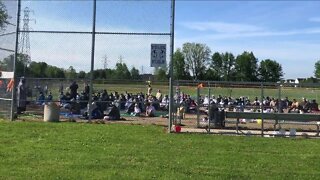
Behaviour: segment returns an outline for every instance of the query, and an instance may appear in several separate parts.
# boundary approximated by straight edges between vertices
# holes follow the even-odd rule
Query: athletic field
[[[298,138],[294,139],[286,138],[241,137],[198,134],[167,134],[164,126],[147,125],[80,123],[63,122],[59,123],[27,122],[14,122],[0,121],[0,179],[154,179],[267,179],[318,179],[320,175],[320,165],[319,156],[320,144],[318,139],[310,139]]]

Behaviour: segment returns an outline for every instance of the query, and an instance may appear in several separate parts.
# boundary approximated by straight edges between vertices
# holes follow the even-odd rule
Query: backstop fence
[[[126,74],[130,68],[138,69],[141,74],[151,74],[155,70],[150,67],[150,60],[152,55],[151,46],[156,44],[166,47],[165,57],[167,66],[172,58],[174,31],[174,0],[169,1],[99,1],[95,0],[79,1],[23,1],[1,0],[7,10],[9,18],[5,29],[1,29],[0,40],[0,112],[1,116],[8,118],[17,113],[16,89],[20,78],[24,75],[26,99],[24,100],[27,105],[23,114],[18,113],[17,118],[26,120],[31,119],[43,118],[43,105],[49,101],[55,102],[66,110],[60,115],[68,119],[79,118],[87,111],[91,114],[92,107],[86,105],[94,102],[103,110],[112,104],[117,104],[124,116],[129,104],[126,100],[130,99],[144,108],[144,101],[147,97],[149,84],[152,88],[152,95],[156,96],[158,91],[161,95],[161,99],[150,99],[156,107],[158,116],[170,119],[165,124],[169,126],[169,132],[172,125],[183,125],[187,128],[194,128],[208,132],[216,132],[212,129],[241,130],[252,130],[271,131],[277,131],[284,128],[295,129],[299,131],[314,131],[319,129],[318,120],[307,116],[308,123],[296,121],[292,123],[286,123],[278,117],[292,119],[292,116],[278,116],[268,120],[266,115],[258,115],[253,113],[268,114],[317,114],[317,110],[311,109],[317,106],[319,90],[319,84],[248,83],[242,82],[186,81],[162,81],[153,80],[152,76],[129,80]],[[112,80],[110,72],[96,78],[94,73],[105,72],[116,67],[123,72],[123,78]],[[75,81],[77,85],[77,97],[63,99]],[[300,102],[299,107],[292,107],[294,101]],[[237,112],[247,112],[250,116],[244,115]],[[169,72],[172,73],[172,66],[169,66]],[[62,71],[65,76],[59,76]],[[70,108],[71,103],[74,109]],[[52,76],[56,78],[46,78]]]
[[[99,1],[95,0],[77,1],[47,1],[1,0],[8,11],[11,22],[1,34],[0,49],[1,71],[9,71],[10,78],[4,79],[4,72],[1,81],[1,91],[6,92],[1,97],[1,113],[8,118],[10,106],[18,106],[11,99],[16,97],[15,88],[7,93],[6,86],[11,79],[15,79],[15,87],[17,87],[20,77],[25,77],[28,88],[28,103],[35,101],[39,94],[35,95],[34,89],[45,88],[46,90],[70,86],[70,81],[77,81],[80,87],[85,83],[90,86],[89,105],[93,100],[92,94],[94,89],[99,89],[93,81],[93,71],[117,68],[126,72],[133,69],[139,70],[140,74],[152,74],[155,68],[151,66],[152,51],[151,45],[164,45],[166,52],[161,54],[161,64],[157,63],[153,66],[167,68],[170,62],[173,47],[174,1],[169,0],[165,1]],[[56,67],[65,72],[66,76],[59,76],[52,66]],[[74,76],[75,72],[81,72],[87,74],[82,77]],[[61,79],[44,79],[53,75]],[[15,39],[20,40],[15,50]],[[21,24],[16,30],[16,21]],[[17,65],[16,72],[13,64]],[[16,60],[14,57],[15,51],[17,56]],[[11,109],[16,112],[16,107]],[[43,78],[37,80],[31,78]]]
[[[7,10],[4,11],[8,18],[4,23],[4,27],[0,29],[0,61],[1,59],[0,66],[0,117],[10,118],[11,112],[11,106],[13,102],[12,98],[13,92],[15,86],[11,80],[13,78],[14,66],[14,58],[16,50],[16,39],[17,15],[18,1],[1,1],[3,6]]]

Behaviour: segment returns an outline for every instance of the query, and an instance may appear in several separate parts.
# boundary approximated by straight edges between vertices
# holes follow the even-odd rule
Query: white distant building
[[[305,78],[299,78],[295,79],[295,82],[293,83],[297,84],[301,83],[303,81],[307,79]]]
[[[286,83],[290,83],[294,84],[295,83],[295,79],[287,79],[283,82]]]
[[[0,74],[0,78],[5,79],[9,79],[13,78],[13,72],[1,71]]]

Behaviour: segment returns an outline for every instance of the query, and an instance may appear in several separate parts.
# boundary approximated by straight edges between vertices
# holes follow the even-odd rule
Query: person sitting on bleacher
[[[317,103],[315,99],[313,99],[309,106],[310,112],[315,112],[319,111],[318,103]]]
[[[210,101],[208,96],[205,96],[204,100],[203,101],[203,105],[206,107],[209,105]]]
[[[255,99],[252,105],[255,106],[260,106],[260,102],[258,98],[259,97],[255,97]]]
[[[169,100],[168,95],[165,95],[165,96],[162,100],[160,104],[160,108],[166,110],[168,109],[169,104]]]
[[[41,91],[37,101],[36,104],[39,105],[44,105],[45,101],[45,97],[42,91]]]
[[[51,91],[50,91],[47,97],[47,102],[51,102],[53,99],[53,97]]]
[[[299,110],[299,102],[295,99],[294,98],[291,104],[291,106],[289,106],[289,111],[288,109],[289,114],[291,112],[298,112]]]
[[[306,98],[302,98],[302,101],[299,103],[301,107],[303,112],[308,112],[308,107],[310,103]]]

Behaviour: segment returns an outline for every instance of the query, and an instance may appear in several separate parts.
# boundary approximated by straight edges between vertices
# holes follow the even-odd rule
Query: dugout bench
[[[320,137],[319,136],[320,126],[320,114],[306,114],[286,113],[264,113],[244,112],[226,112],[226,118],[231,118],[236,119],[236,130],[238,135],[240,119],[261,119],[261,134],[263,137],[264,131],[264,120],[275,120],[274,129],[276,129],[277,124],[298,124],[302,125],[304,123],[309,123],[303,125],[316,125],[317,129],[316,132],[316,136]]]

